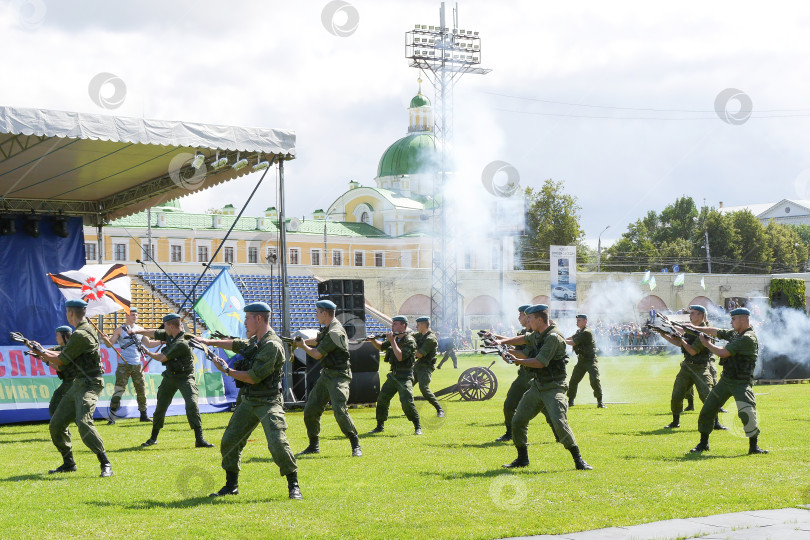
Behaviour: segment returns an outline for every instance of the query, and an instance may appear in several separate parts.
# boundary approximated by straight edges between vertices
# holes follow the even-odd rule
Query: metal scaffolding
[[[405,56],[410,61],[409,67],[418,68],[426,75],[435,89],[434,106],[439,115],[434,120],[434,133],[440,149],[440,160],[437,180],[434,184],[434,200],[441,202],[438,208],[434,207],[433,232],[431,302],[431,316],[437,328],[449,330],[459,328],[459,299],[457,287],[457,257],[455,248],[453,224],[448,212],[444,195],[448,175],[454,166],[452,159],[453,127],[453,87],[463,74],[487,74],[491,69],[481,68],[481,48],[479,32],[458,28],[458,5],[453,9],[452,27],[448,27],[446,20],[445,3],[441,2],[439,26],[416,24],[414,30],[406,32]]]

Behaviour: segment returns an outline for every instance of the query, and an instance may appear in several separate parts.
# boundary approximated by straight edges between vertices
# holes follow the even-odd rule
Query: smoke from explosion
[[[755,378],[772,379],[793,379],[810,378],[810,317],[800,310],[783,307],[771,308],[765,300],[753,302],[748,306],[752,311],[752,325],[757,335],[759,346],[759,356],[755,372]]]

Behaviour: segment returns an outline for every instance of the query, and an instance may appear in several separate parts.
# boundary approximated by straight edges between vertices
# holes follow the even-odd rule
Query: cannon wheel
[[[459,378],[458,385],[458,391],[462,398],[467,401],[483,401],[491,398],[495,395],[498,385],[496,376],[491,370],[485,367],[473,367],[464,371]]]

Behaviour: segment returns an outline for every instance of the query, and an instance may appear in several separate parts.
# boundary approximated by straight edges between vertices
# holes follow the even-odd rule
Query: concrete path
[[[800,539],[805,540],[810,539],[810,505],[804,505],[800,507],[771,510],[749,511],[683,519],[674,519],[624,527],[615,527],[558,535],[540,535],[520,538],[543,539],[600,540],[631,540],[654,539],[659,540],[682,539],[731,540],[769,539],[776,540]]]

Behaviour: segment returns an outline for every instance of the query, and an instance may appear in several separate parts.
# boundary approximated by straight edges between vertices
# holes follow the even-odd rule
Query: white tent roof
[[[12,212],[63,212],[67,215],[94,215],[109,219],[125,216],[166,201],[201,190],[251,172],[251,166],[260,161],[274,159],[289,160],[295,157],[295,133],[287,130],[211,125],[186,122],[142,119],[93,114],[0,106],[0,209]],[[205,155],[204,167],[193,169],[190,159],[198,153]],[[228,165],[217,171],[210,164],[218,157],[228,157]],[[250,165],[237,171],[231,167],[238,159],[246,158]]]

